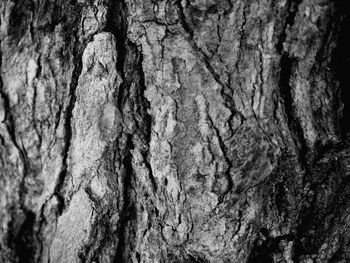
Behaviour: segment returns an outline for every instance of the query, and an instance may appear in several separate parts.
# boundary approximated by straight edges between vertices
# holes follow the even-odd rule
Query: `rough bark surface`
[[[345,1],[317,0],[92,0],[2,0],[0,4],[0,56],[1,60],[0,97],[0,262],[93,262],[97,263],[120,262],[287,262],[350,262],[350,143],[347,138],[350,104],[345,98],[349,93],[350,56],[348,34],[350,11]]]

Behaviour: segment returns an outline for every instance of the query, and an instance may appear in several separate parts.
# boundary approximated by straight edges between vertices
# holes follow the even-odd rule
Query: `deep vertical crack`
[[[230,159],[227,154],[228,150],[228,149],[222,139],[219,131],[215,126],[215,125],[210,117],[208,115],[208,117],[210,124],[214,131],[218,140],[221,151],[223,155],[225,161],[228,167],[227,167],[226,171],[225,176],[227,180],[227,187],[220,195],[218,199],[219,199],[219,204],[223,203],[225,197],[232,189],[234,185],[233,180],[231,176],[232,163]]]
[[[25,219],[21,226],[19,231],[17,235],[14,240],[16,252],[19,258],[19,262],[22,263],[34,262],[34,259],[37,243],[35,239],[34,230],[35,219],[36,217],[34,213],[28,210],[26,211],[25,212]]]
[[[284,27],[282,31],[282,33],[277,44],[277,50],[279,53],[283,53],[283,45],[286,40],[287,36],[287,30],[293,26],[299,7],[299,6],[303,0],[289,0],[287,1],[288,7],[288,14],[286,18]]]
[[[116,105],[121,114],[123,111],[123,105],[127,96],[126,92],[130,83],[128,83],[126,79],[127,77],[124,69],[127,52],[127,22],[125,17],[126,15],[126,5],[124,1],[110,1],[109,3],[107,17],[107,22],[106,26],[104,30],[110,33],[115,36],[116,40],[116,48],[118,56],[116,66],[118,72],[122,78],[122,82],[116,91],[117,105]]]
[[[146,99],[145,94],[146,87],[145,82],[145,77],[142,65],[143,59],[143,57],[142,52],[139,52],[139,61],[137,67],[137,71],[139,75],[140,79],[139,81],[140,87],[140,94],[143,101],[143,104],[145,107],[144,111],[143,111],[145,127],[144,129],[145,143],[147,150],[143,152],[144,161],[149,173],[149,178],[153,187],[153,191],[157,191],[157,185],[150,162],[150,146],[152,130],[152,118],[150,114],[148,113],[147,109],[150,109],[150,104],[148,100]]]
[[[293,104],[294,102],[292,92],[292,88],[290,83],[293,72],[294,63],[296,62],[289,54],[288,52],[284,50],[284,44],[286,40],[287,36],[287,31],[291,29],[294,24],[295,18],[302,0],[293,1],[291,0],[288,3],[288,8],[289,12],[286,18],[286,22],[283,30],[276,47],[278,52],[281,53],[280,65],[279,82],[280,93],[284,102],[285,112],[287,118],[288,126],[290,129],[295,144],[298,149],[298,153],[300,162],[307,170],[307,153],[308,149],[303,130],[301,126],[300,122],[295,114],[295,110]]]
[[[69,88],[69,101],[67,107],[66,107],[64,128],[65,132],[65,137],[64,141],[65,141],[63,152],[62,163],[62,170],[59,175],[58,181],[54,189],[54,194],[52,194],[57,196],[60,203],[60,215],[65,207],[65,202],[63,197],[62,197],[60,192],[63,186],[66,177],[68,173],[68,156],[72,138],[72,124],[73,110],[75,105],[76,99],[76,89],[78,85],[78,81],[82,70],[82,49],[79,45],[75,45],[73,49],[74,67]]]
[[[295,144],[299,151],[299,158],[305,169],[307,165],[306,155],[307,153],[307,146],[303,131],[300,123],[298,119],[295,115],[295,110],[293,104],[292,88],[290,84],[293,68],[293,59],[289,57],[288,53],[284,53],[281,58],[280,65],[280,77],[279,82],[280,92],[284,102],[285,112],[287,119],[288,125],[292,134],[293,139]]]
[[[123,262],[128,260],[130,250],[133,250],[133,242],[136,226],[136,216],[137,210],[136,197],[134,193],[136,189],[135,180],[136,175],[132,164],[133,158],[132,153],[135,147],[139,149],[144,159],[144,163],[149,172],[149,178],[155,191],[157,186],[153,176],[152,169],[149,160],[149,145],[151,137],[151,117],[147,111],[150,105],[144,94],[145,88],[144,74],[142,66],[143,57],[141,52],[136,45],[129,40],[127,36],[128,25],[127,23],[128,9],[125,1],[111,1],[108,8],[106,30],[115,36],[116,40],[116,48],[118,55],[116,66],[118,72],[122,79],[122,82],[115,92],[116,101],[116,105],[122,116],[123,122],[123,134],[120,138],[126,138],[126,143],[120,147],[123,169],[121,182],[123,185],[123,206],[120,212],[120,216],[118,240],[118,244],[114,258],[114,262]],[[125,109],[126,103],[133,105],[131,112]],[[134,144],[135,137],[141,138],[141,144],[138,142]],[[136,125],[129,125],[130,120]],[[131,126],[134,128],[128,129]]]
[[[341,91],[339,99],[343,105],[343,108],[339,115],[339,127],[341,135],[345,138],[348,137],[350,130],[350,104],[349,100],[350,96],[350,88],[349,90],[350,82],[349,78],[350,62],[350,40],[348,36],[348,30],[350,26],[350,6],[348,1],[336,1],[336,13],[338,16],[339,22],[338,22],[340,29],[338,33],[337,46],[335,52],[333,64],[333,69],[334,67],[336,77],[339,82]]]
[[[120,182],[123,186],[122,198],[123,202],[122,210],[120,211],[120,215],[118,231],[118,242],[114,257],[113,262],[123,262],[127,261],[129,246],[131,241],[130,237],[130,233],[132,226],[132,219],[135,218],[136,212],[135,201],[132,195],[134,184],[133,180],[135,175],[132,165],[132,150],[134,149],[133,136],[130,132],[123,128],[124,135],[121,135],[121,138],[126,137],[126,143],[118,150],[122,151],[122,158],[121,162],[123,167]],[[105,30],[115,36],[116,40],[116,48],[118,56],[116,67],[118,72],[122,79],[122,82],[115,92],[116,100],[116,105],[121,114],[123,122],[128,121],[124,112],[124,106],[129,97],[129,90],[133,80],[128,71],[128,63],[127,59],[130,54],[130,50],[128,46],[127,35],[127,23],[125,17],[127,13],[126,5],[124,1],[110,1],[107,16],[107,22]]]
[[[56,216],[56,224],[59,217],[63,212],[67,204],[66,203],[62,191],[66,179],[68,175],[68,160],[72,137],[72,125],[73,111],[76,100],[76,91],[82,70],[82,54],[89,38],[82,43],[79,42],[78,35],[80,15],[77,15],[74,19],[74,23],[68,26],[71,32],[70,37],[72,37],[65,40],[70,42],[70,44],[75,43],[72,50],[73,64],[73,69],[69,86],[68,97],[68,103],[65,107],[64,105],[59,105],[59,110],[56,116],[55,131],[58,127],[60,118],[59,115],[62,114],[64,119],[64,143],[62,151],[62,155],[61,170],[58,176],[56,184],[52,193],[46,200],[41,207],[37,221],[38,229],[36,233],[37,240],[40,240],[40,256],[42,253],[44,245],[42,240],[41,231],[46,219],[45,220],[44,212],[47,205],[54,196],[58,202],[58,208]],[[39,72],[41,71],[40,58],[39,56]],[[80,14],[82,10],[78,9],[79,10],[78,14]]]
[[[129,249],[127,248],[130,244],[130,231],[132,231],[131,226],[132,220],[136,218],[136,207],[134,201],[133,193],[132,193],[134,185],[133,179],[134,175],[134,171],[132,165],[132,151],[134,148],[134,146],[131,133],[127,137],[127,141],[125,147],[125,151],[123,160],[123,164],[124,168],[122,181],[123,185],[123,198],[124,202],[122,210],[120,222],[120,226],[118,238],[118,245],[115,257],[113,262],[123,262],[127,261]]]

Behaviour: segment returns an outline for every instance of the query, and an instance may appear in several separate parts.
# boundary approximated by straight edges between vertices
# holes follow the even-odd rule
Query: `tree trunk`
[[[93,262],[97,263],[122,262],[287,262],[350,262],[350,143],[347,139],[350,119],[350,107],[346,97],[349,93],[350,54],[348,34],[350,11],[345,1],[317,0],[157,0],[1,0],[0,5],[1,76],[0,84],[0,262]]]

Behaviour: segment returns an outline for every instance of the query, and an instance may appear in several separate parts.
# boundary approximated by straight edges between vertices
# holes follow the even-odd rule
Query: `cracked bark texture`
[[[237,262],[305,262],[350,262],[350,143],[347,136],[350,118],[348,103],[350,59],[348,32],[350,11],[345,1],[317,0],[92,0],[2,0],[0,4],[1,77],[0,82],[0,262]]]

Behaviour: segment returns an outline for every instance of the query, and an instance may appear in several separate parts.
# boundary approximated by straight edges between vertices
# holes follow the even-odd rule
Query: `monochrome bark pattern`
[[[5,0],[0,3],[0,262],[249,262],[350,262],[350,177],[349,104],[346,98],[349,92],[350,53],[347,32],[350,10],[345,0],[101,0]]]

